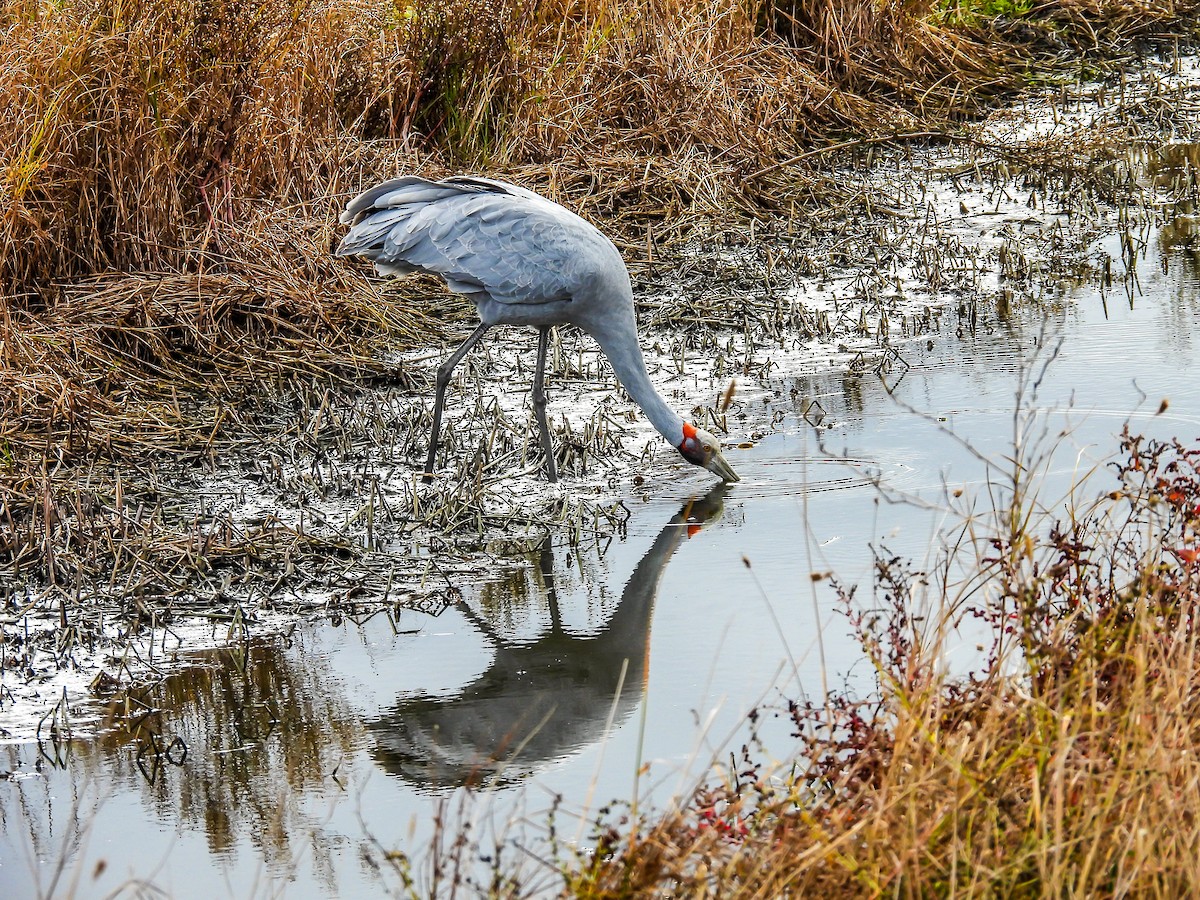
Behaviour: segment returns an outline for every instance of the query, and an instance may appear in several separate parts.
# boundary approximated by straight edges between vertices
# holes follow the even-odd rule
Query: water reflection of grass
[[[1194,847],[1200,838],[1197,746],[1200,717],[1200,448],[1126,435],[1111,484],[1087,483],[1099,495],[1091,502],[1076,484],[1073,504],[1057,514],[1038,509],[1033,457],[1018,454],[1011,479],[993,487],[999,504],[991,516],[971,515],[945,564],[923,573],[883,554],[877,560],[877,612],[857,622],[878,674],[881,692],[868,702],[835,695],[827,706],[795,705],[786,710],[806,748],[789,771],[773,771],[749,755],[732,761],[724,781],[699,791],[686,807],[650,822],[601,828],[601,851],[569,868],[570,894],[583,897],[656,896],[771,897],[797,895],[1189,895],[1199,888]],[[964,616],[985,624],[993,637],[987,664],[968,676],[947,674],[941,662],[944,643]],[[917,599],[932,593],[945,597],[954,612],[932,627],[914,612]]]
[[[203,832],[210,851],[220,856],[237,848],[250,834],[272,873],[290,872],[298,855],[322,848],[311,837],[321,824],[305,810],[305,798],[328,788],[340,765],[365,741],[360,719],[348,709],[341,693],[330,689],[328,669],[313,659],[303,667],[290,662],[286,650],[275,641],[195,655],[186,667],[110,707],[108,720],[93,742],[78,742],[72,751],[83,781],[94,766],[100,781],[110,780],[144,794],[148,806],[165,823]],[[319,876],[325,862],[321,851],[312,859]]]

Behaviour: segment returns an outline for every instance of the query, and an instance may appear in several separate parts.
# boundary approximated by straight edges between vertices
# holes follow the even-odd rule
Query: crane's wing
[[[410,175],[374,187],[350,201],[340,219],[353,225],[336,250],[338,256],[361,255],[373,260],[378,273],[400,275],[419,270],[442,276],[451,290],[467,294],[483,292],[501,303],[538,304],[571,297],[599,266],[612,261],[602,258],[605,244],[612,245],[593,227],[565,209],[526,189],[481,178],[458,177],[436,182]]]

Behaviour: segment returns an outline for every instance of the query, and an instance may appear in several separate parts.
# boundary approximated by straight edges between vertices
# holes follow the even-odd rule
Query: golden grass
[[[967,678],[939,674],[936,642],[920,641],[910,605],[919,579],[892,561],[880,561],[880,593],[890,599],[891,615],[880,631],[864,634],[883,687],[881,699],[866,704],[835,698],[828,709],[796,706],[789,710],[806,747],[794,770],[782,778],[747,760],[725,786],[706,789],[686,808],[631,833],[613,829],[604,852],[568,875],[572,897],[996,896],[1190,896],[1200,888],[1200,661],[1200,449],[1126,436],[1117,489],[1041,534],[999,527],[970,574],[989,594],[976,607],[1004,646],[1020,645],[1020,657]]]
[[[214,418],[206,404],[232,404],[289,381],[380,371],[380,350],[425,344],[442,318],[427,315],[427,286],[409,283],[380,299],[358,269],[330,259],[338,207],[364,184],[402,172],[484,171],[531,183],[599,222],[630,246],[662,245],[701,225],[802,211],[832,194],[796,164],[829,140],[938,130],[1060,64],[1061,50],[1121,54],[1131,38],[1190,33],[1197,0],[1160,4],[1047,0],[1014,17],[1001,0],[711,0],[338,0],[0,0],[0,294],[0,519],[11,521],[61,492],[46,475],[101,458],[128,460],[146,450],[190,450],[236,433],[237,415]]]
[[[588,209],[602,218],[643,202],[662,216],[698,208],[759,210],[786,190],[786,180],[749,177],[801,148],[839,134],[941,126],[950,118],[977,112],[999,92],[1021,86],[1029,66],[1052,50],[1084,50],[1184,26],[1195,3],[1047,2],[1022,18],[1023,39],[996,42],[1008,32],[1007,19],[983,16],[990,4],[805,0],[464,0],[383,4],[361,0],[71,0],[61,3],[5,0],[0,10],[0,105],[8,111],[0,127],[0,288],[9,305],[53,296],[56,281],[111,270],[203,269],[238,257],[253,204],[269,202],[297,243],[312,239],[303,228],[330,221],[340,201],[367,181],[403,169],[521,171],[556,195],[589,196]]]

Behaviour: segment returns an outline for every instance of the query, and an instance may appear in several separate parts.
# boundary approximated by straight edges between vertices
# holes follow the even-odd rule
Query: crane
[[[714,436],[680,417],[651,385],[639,343],[629,274],[616,247],[599,229],[565,208],[526,188],[486,178],[460,176],[433,181],[417,176],[405,176],[371,187],[349,202],[339,220],[351,226],[336,250],[336,256],[366,256],[381,276],[426,272],[441,276],[450,290],[465,295],[475,304],[481,323],[437,370],[432,431],[423,480],[432,480],[446,392],[453,370],[493,325],[531,326],[540,330],[532,396],[549,482],[558,481],[547,416],[544,374],[550,327],[572,323],[595,338],[624,388],[656,429],[687,461],[708,469],[727,482],[739,481]]]

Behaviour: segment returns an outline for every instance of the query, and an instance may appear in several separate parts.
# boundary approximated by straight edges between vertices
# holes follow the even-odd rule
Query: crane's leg
[[[552,632],[557,635],[562,633],[562,618],[558,603],[557,593],[555,583],[553,544],[551,536],[548,534],[541,545],[539,555],[539,563],[546,592],[551,620]]]
[[[436,387],[431,439],[423,479],[423,483],[429,483],[433,480],[436,451],[438,447],[445,392],[454,369],[471,349],[483,336],[490,326],[482,322],[450,357],[438,368],[436,379]]]
[[[556,465],[546,413],[546,397],[544,387],[544,374],[549,336],[551,326],[540,326],[540,331],[536,367],[533,385],[532,401],[540,432],[542,446],[545,457],[548,482],[557,483]]]

